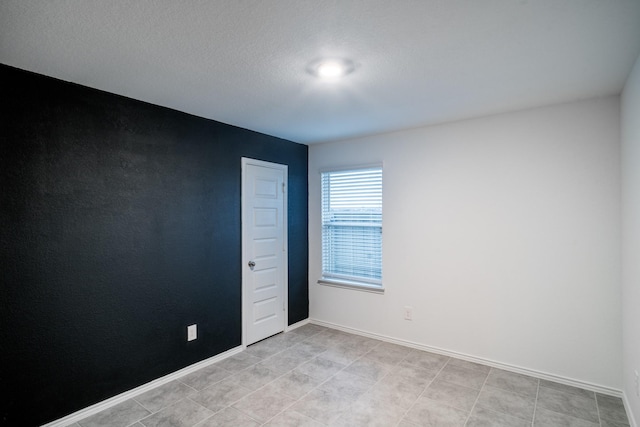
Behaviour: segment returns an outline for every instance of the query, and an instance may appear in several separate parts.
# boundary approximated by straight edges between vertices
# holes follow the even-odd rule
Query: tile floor
[[[243,352],[143,394],[102,412],[79,421],[72,427],[121,426],[125,427],[180,426],[210,427],[291,426],[391,426],[406,427],[429,426],[535,426],[612,427],[629,425],[621,399],[486,366],[308,324],[290,332],[277,335],[249,347]]]

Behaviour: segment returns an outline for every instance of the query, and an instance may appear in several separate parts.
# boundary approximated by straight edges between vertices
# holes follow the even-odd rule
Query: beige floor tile
[[[461,367],[448,363],[439,373],[435,380],[447,381],[446,382],[480,390],[484,384],[486,379],[487,379],[488,373],[477,370],[474,370]]]
[[[384,426],[407,427],[433,426],[498,427],[546,427],[557,426],[580,427],[629,427],[621,399],[474,363],[309,324],[290,332],[278,334],[251,346],[247,350],[79,421],[72,427],[147,427],[163,425],[181,427],[258,427]]]
[[[260,423],[253,419],[249,416],[233,408],[229,407],[211,416],[204,421],[196,425],[195,427],[259,427]]]
[[[439,371],[447,362],[449,358],[446,356],[436,354],[419,350],[413,349],[407,355],[403,361],[410,364],[415,365],[428,370],[432,370]]]
[[[463,427],[467,418],[467,412],[454,408],[443,403],[424,398],[420,398],[407,413],[405,417],[408,421],[415,423],[419,426],[432,427]]]
[[[319,385],[323,381],[311,377],[296,370],[294,370],[282,376],[276,380],[270,383],[270,386],[277,391],[295,399],[298,399],[305,395]]]
[[[476,406],[505,414],[522,419],[530,423],[533,421],[533,414],[535,406],[535,397],[530,397],[522,395],[506,390],[489,386],[485,386],[481,391],[477,401]]]
[[[213,415],[213,411],[210,410],[189,399],[183,399],[140,421],[146,427],[163,427],[167,426],[176,427],[191,427],[200,422]]]
[[[466,387],[441,381],[436,378],[424,392],[422,396],[430,399],[436,401],[443,403],[461,410],[467,411],[471,410],[478,397],[479,391]]]
[[[530,427],[532,423],[503,413],[492,411],[488,409],[480,407],[475,407],[468,420],[465,427]]]
[[[293,404],[296,400],[279,392],[269,386],[260,389],[246,396],[234,404],[232,406],[253,418],[263,423],[267,421]]]
[[[276,416],[265,425],[267,427],[323,427],[324,425],[306,416],[296,412],[292,411],[284,411]]]
[[[516,393],[522,395],[530,396],[535,398],[537,391],[539,380],[532,377],[495,368],[492,368],[486,380],[486,385]]]
[[[227,379],[213,385],[197,393],[191,397],[193,400],[202,405],[215,412],[219,411],[232,404],[251,393],[251,390],[243,387],[235,381]]]
[[[135,400],[152,413],[157,411],[178,401],[193,395],[196,391],[192,388],[178,381],[173,381],[162,385],[135,397]]]
[[[355,402],[355,399],[346,398],[324,390],[315,389],[296,403],[290,409],[306,416],[319,422],[327,425],[334,421]]]
[[[538,395],[537,407],[560,413],[595,423],[599,423],[598,409],[596,402],[595,397],[588,398],[572,393],[568,393],[561,391],[544,387],[540,387]]]
[[[116,427],[120,426],[125,427],[151,414],[151,412],[146,409],[133,399],[130,399],[82,420],[78,424],[82,427]]]

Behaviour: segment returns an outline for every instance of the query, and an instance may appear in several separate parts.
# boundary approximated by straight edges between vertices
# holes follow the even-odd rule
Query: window
[[[362,169],[339,171],[323,172],[321,177],[322,193],[322,279],[318,282],[326,284],[365,288],[365,289],[382,291],[382,167],[371,167]]]

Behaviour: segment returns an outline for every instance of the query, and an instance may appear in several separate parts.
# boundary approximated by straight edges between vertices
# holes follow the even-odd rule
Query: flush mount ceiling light
[[[310,63],[307,69],[309,73],[323,80],[335,80],[347,75],[354,71],[355,65],[351,60],[339,58],[332,58],[328,59],[320,59]]]

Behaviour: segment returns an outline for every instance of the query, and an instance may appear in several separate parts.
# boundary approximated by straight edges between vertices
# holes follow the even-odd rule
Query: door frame
[[[249,314],[248,309],[250,292],[247,291],[248,283],[247,277],[251,271],[247,264],[250,260],[248,247],[245,244],[245,240],[248,236],[244,225],[246,221],[245,216],[249,213],[245,208],[247,205],[247,183],[246,174],[247,166],[251,165],[275,169],[283,171],[283,181],[284,185],[283,192],[283,280],[283,331],[287,331],[288,327],[288,199],[288,165],[274,163],[245,157],[241,157],[241,239],[242,255],[241,259],[242,277],[242,296],[241,300],[242,324],[242,347],[247,348],[247,327],[249,322],[248,318]]]

